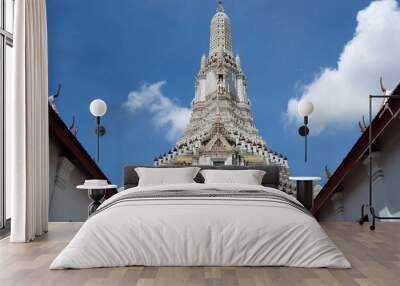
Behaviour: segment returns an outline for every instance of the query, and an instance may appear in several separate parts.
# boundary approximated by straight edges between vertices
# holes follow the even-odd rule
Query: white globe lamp
[[[302,117],[306,117],[310,115],[311,115],[314,110],[314,105],[309,100],[303,99],[298,104],[298,112]]]
[[[99,99],[94,99],[90,104],[90,111],[92,115],[96,117],[100,117],[104,116],[107,110],[107,106],[106,104],[103,100]]]
[[[100,147],[100,142],[99,138],[104,135],[105,135],[106,131],[105,127],[100,125],[101,117],[105,115],[107,111],[107,107],[106,102],[100,99],[94,99],[90,104],[89,108],[92,115],[96,117],[96,130],[95,130],[97,141],[97,162],[99,162],[99,157],[100,157],[99,153]]]

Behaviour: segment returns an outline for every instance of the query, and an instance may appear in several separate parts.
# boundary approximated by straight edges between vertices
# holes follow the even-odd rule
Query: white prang
[[[182,137],[176,142],[176,146],[163,155],[154,159],[155,166],[170,165],[265,165],[274,164],[279,166],[281,170],[281,188],[289,192],[294,192],[294,184],[288,179],[289,171],[288,161],[286,157],[268,148],[265,142],[261,137],[252,117],[250,109],[250,101],[248,97],[246,77],[242,69],[239,55],[234,56],[232,49],[232,41],[230,21],[221,4],[219,4],[216,13],[211,20],[210,43],[208,56],[202,54],[200,62],[200,69],[195,81],[195,94],[192,104],[192,112],[190,121]]]

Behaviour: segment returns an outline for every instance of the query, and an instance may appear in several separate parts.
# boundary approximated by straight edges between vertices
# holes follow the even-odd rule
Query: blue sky
[[[90,153],[95,155],[95,121],[89,112],[89,104],[95,97],[107,101],[108,111],[103,121],[108,133],[101,140],[101,168],[114,183],[120,184],[122,180],[122,165],[127,164],[152,164],[153,158],[169,149],[174,143],[165,138],[169,126],[157,127],[151,113],[145,110],[139,110],[133,113],[122,106],[130,91],[139,90],[144,81],[149,84],[165,80],[162,93],[180,106],[189,107],[194,94],[194,80],[199,68],[201,53],[208,53],[210,20],[215,12],[216,1],[192,0],[107,1],[47,0],[49,44],[49,88],[54,91],[58,82],[62,84],[62,93],[57,103],[60,114],[67,124],[71,123],[73,113],[77,118],[79,130],[78,138]],[[310,159],[306,165],[303,159],[303,142],[297,133],[297,120],[287,115],[289,99],[304,96],[319,96],[312,85],[327,67],[337,68],[339,59],[346,44],[354,38],[356,28],[362,17],[357,20],[357,13],[371,4],[367,1],[357,0],[324,1],[316,0],[288,1],[224,1],[224,9],[231,19],[234,52],[240,54],[243,68],[248,80],[248,90],[256,125],[268,146],[288,156],[292,174],[299,175],[323,175],[323,168],[327,163],[333,171],[360,134],[354,117],[344,124],[330,119],[330,123],[316,127],[319,131],[310,138]],[[388,85],[394,85],[396,79],[393,70],[376,70],[377,81],[382,71],[388,79]],[[386,0],[390,5],[397,5],[395,0]],[[305,92],[307,86],[312,88]]]

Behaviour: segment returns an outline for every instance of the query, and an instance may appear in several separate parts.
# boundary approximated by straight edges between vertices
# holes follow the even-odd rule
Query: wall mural
[[[343,5],[297,1],[288,11],[283,3],[266,3],[254,0],[241,4],[229,2],[218,4],[200,1],[164,3],[164,1],[119,1],[117,6],[109,1],[86,2],[88,1],[48,1],[49,63],[49,102],[89,154],[96,159],[96,123],[89,111],[89,103],[98,98],[107,102],[107,112],[100,120],[108,132],[100,138],[100,168],[113,183],[121,185],[123,165],[128,164],[213,164],[279,164],[282,170],[282,186],[290,191],[295,186],[288,179],[289,174],[321,176],[325,183],[324,166],[335,169],[359,135],[360,119],[368,110],[367,94],[380,91],[379,77],[383,76],[387,89],[395,85],[400,67],[396,64],[400,59],[398,42],[385,46],[382,37],[400,32],[399,27],[390,24],[390,19],[399,20],[400,14],[396,0],[388,0],[367,4],[363,1],[352,1]],[[296,109],[301,98],[313,102],[314,110],[309,119],[308,161],[304,162],[304,141],[296,131],[303,121]],[[382,15],[383,22],[378,31],[369,23],[376,13]],[[220,138],[207,150],[213,132]],[[361,48],[371,57],[360,59],[358,55]],[[342,14],[344,21],[337,22],[333,10]]]

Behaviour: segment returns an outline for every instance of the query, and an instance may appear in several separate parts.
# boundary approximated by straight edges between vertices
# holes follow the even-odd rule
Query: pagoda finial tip
[[[222,6],[222,1],[220,0],[218,2],[217,8],[217,12],[224,12],[223,5]]]

